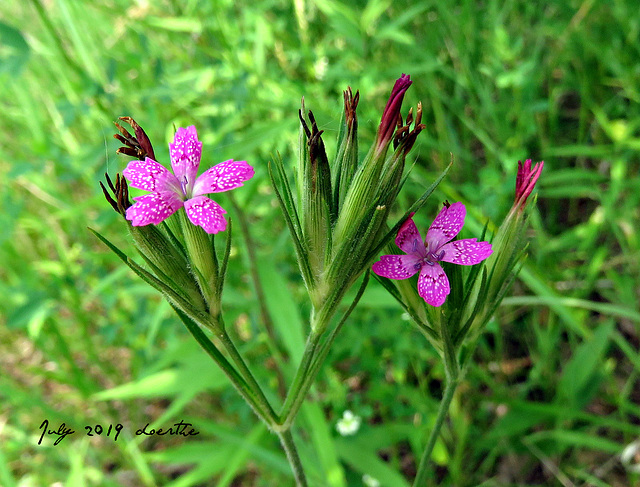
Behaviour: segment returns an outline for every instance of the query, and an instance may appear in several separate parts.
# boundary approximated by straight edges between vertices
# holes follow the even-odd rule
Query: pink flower
[[[372,270],[378,275],[392,279],[407,279],[420,271],[418,282],[418,293],[428,304],[438,307],[442,305],[450,291],[449,281],[439,262],[443,261],[461,265],[474,265],[487,258],[492,252],[492,245],[487,242],[477,242],[475,238],[451,241],[462,228],[466,214],[466,208],[460,201],[442,209],[429,228],[424,244],[411,215],[398,231],[395,243],[407,255],[383,255],[379,261],[373,264]]]
[[[531,194],[542,171],[544,165],[544,161],[541,161],[531,168],[532,159],[527,159],[524,164],[520,161],[518,161],[518,170],[516,178],[516,191],[515,195],[514,206],[518,206],[520,210],[524,209],[527,198]]]
[[[187,216],[193,224],[201,226],[207,233],[214,234],[226,229],[227,222],[223,215],[227,212],[219,205],[204,194],[222,192],[242,186],[243,182],[254,176],[254,169],[244,161],[230,160],[217,164],[196,178],[201,159],[202,145],[198,140],[195,125],[184,128],[179,128],[174,137],[174,142],[169,145],[173,174],[162,165],[147,156],[144,161],[136,160],[130,162],[123,172],[132,187],[150,191],[150,193],[133,199],[137,202],[126,210],[126,218],[135,226],[141,226],[160,223],[184,206]]]

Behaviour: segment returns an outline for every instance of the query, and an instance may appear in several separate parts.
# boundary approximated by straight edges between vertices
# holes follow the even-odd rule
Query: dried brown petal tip
[[[359,100],[359,91],[356,91],[355,95],[354,95],[350,86],[343,93],[344,99],[345,119],[345,123],[350,130],[356,122],[357,123],[356,111]]]
[[[401,146],[406,154],[412,148],[418,135],[426,126],[421,123],[422,115],[422,106],[420,102],[418,102],[415,118],[414,120],[413,108],[410,109],[405,123],[398,126],[393,138],[393,144],[394,150]],[[410,128],[413,123],[413,129]]]
[[[125,216],[126,211],[132,204],[129,199],[128,188],[126,181],[120,174],[116,174],[115,186],[108,175],[105,172],[106,183],[113,194],[113,198],[112,196],[102,182],[99,182],[101,188],[108,202],[118,214]]]
[[[311,131],[310,131],[304,118],[304,114],[302,109],[299,109],[298,114],[299,112],[299,117],[301,124],[302,127],[308,139],[311,137]]]
[[[117,139],[126,146],[119,148],[116,152],[143,160],[147,157],[155,160],[155,156],[152,145],[148,137],[144,131],[135,120],[130,117],[119,117],[119,119],[129,124],[134,130],[135,136],[129,133],[126,129],[116,122],[114,122],[120,134],[114,134],[114,138]]]

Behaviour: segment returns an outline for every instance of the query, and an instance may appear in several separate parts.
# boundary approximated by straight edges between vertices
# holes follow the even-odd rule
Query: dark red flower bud
[[[523,165],[522,161],[518,161],[518,170],[516,178],[516,189],[514,203],[514,207],[517,206],[520,210],[524,209],[528,197],[532,192],[541,173],[544,165],[544,161],[541,161],[531,168],[532,159],[526,159]]]
[[[375,146],[378,153],[384,152],[392,139],[397,126],[400,115],[400,111],[404,95],[408,89],[412,82],[409,75],[402,74],[402,76],[396,81],[382,115],[381,122],[379,127]]]

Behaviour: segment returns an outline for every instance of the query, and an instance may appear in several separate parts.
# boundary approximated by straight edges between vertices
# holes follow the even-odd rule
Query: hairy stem
[[[280,441],[288,459],[294,475],[297,487],[306,487],[308,484],[304,472],[290,429],[288,429],[278,433]]]
[[[354,300],[334,329],[331,332],[329,336],[320,346],[317,352],[310,363],[302,383],[290,409],[286,411],[286,415],[281,414],[280,419],[286,425],[292,422],[302,404],[307,393],[311,387],[325,360],[334,341],[347,319],[358,303],[367,286],[370,274],[367,272]]]
[[[424,487],[427,483],[427,475],[429,462],[434,447],[447,414],[452,400],[458,385],[458,378],[453,379],[448,377],[444,393],[439,406],[436,420],[428,439],[427,444],[423,452],[413,484],[414,487]]]
[[[278,347],[278,340],[277,340],[272,319],[266,304],[266,299],[263,287],[258,274],[256,247],[250,232],[250,228],[245,213],[234,198],[232,194],[229,194],[229,199],[238,218],[241,232],[245,241],[249,263],[250,273],[259,307],[262,321],[273,348],[278,354],[282,356],[282,354]],[[281,397],[285,397],[286,391],[286,384],[281,368],[276,366],[275,368],[278,384],[278,390]]]
[[[241,375],[251,390],[256,400],[267,415],[266,423],[271,429],[277,422],[277,416],[270,403],[266,397],[260,386],[232,341],[226,331],[223,331],[217,335],[221,341],[224,348],[238,368]]]
[[[299,404],[308,391],[308,387],[304,387],[310,366],[315,356],[317,347],[321,338],[321,334],[313,331],[309,334],[301,362],[296,371],[296,375],[287,395],[279,416],[279,422],[283,429],[289,428],[297,411]]]
[[[247,403],[254,411],[258,417],[271,427],[275,421],[275,415],[270,406],[266,407],[265,402],[261,400],[256,392],[229,362],[195,322],[176,307],[172,306],[196,341],[221,369],[229,379],[236,390]]]
[[[443,356],[446,374],[446,386],[439,407],[435,423],[428,439],[427,444],[421,458],[413,485],[415,487],[422,487],[426,485],[429,461],[434,447],[447,414],[459,382],[460,372],[457,356],[457,350],[453,344],[448,321],[442,315],[440,318],[440,332],[443,343]]]

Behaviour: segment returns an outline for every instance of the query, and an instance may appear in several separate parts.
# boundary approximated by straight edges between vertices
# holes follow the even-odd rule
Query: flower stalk
[[[115,185],[107,176],[107,184],[113,195],[102,185],[109,204],[123,217],[150,271],[145,270],[103,237],[97,234],[134,272],[165,295],[191,334],[229,378],[234,387],[267,426],[279,436],[298,485],[307,485],[303,467],[290,432],[295,418],[323,364],[336,337],[365,290],[369,275],[368,270],[378,249],[383,248],[393,236],[387,224],[387,219],[405,179],[404,171],[406,157],[424,126],[421,122],[421,105],[408,113],[405,124],[400,113],[404,95],[411,84],[410,76],[402,75],[395,83],[382,115],[375,142],[363,160],[359,160],[356,111],[361,95],[349,89],[344,92],[344,115],[335,158],[329,159],[313,112],[300,109],[301,140],[295,189],[289,184],[284,164],[278,157],[268,171],[292,236],[300,268],[311,302],[309,335],[303,356],[279,414],[275,412],[252,372],[225,329],[221,304],[223,284],[230,247],[230,234],[227,240],[224,257],[217,259],[214,235],[227,229],[226,211],[207,195],[237,188],[254,175],[253,168],[244,161],[228,160],[212,167],[197,176],[203,148],[194,127],[179,128],[170,146],[171,170],[157,162],[151,143],[143,129],[130,117],[120,118],[132,126],[134,135],[116,123],[119,133],[114,136],[124,144],[117,152],[136,158],[122,171],[131,186],[148,192],[129,201],[127,182],[117,175]],[[337,323],[332,321],[346,292],[366,272],[356,297]],[[412,206],[415,211],[422,206],[446,171]],[[215,334],[216,340],[210,340],[203,328]],[[393,225],[393,232],[401,225],[400,221]]]
[[[151,269],[153,274],[140,267],[100,234],[95,234],[142,278],[165,295],[189,331],[200,345],[224,372],[240,395],[267,426],[278,434],[292,467],[298,485],[307,485],[303,470],[290,430],[280,426],[278,417],[257,381],[225,329],[221,311],[222,286],[230,249],[230,239],[228,237],[222,264],[218,260],[212,234],[226,229],[225,211],[202,193],[226,191],[239,186],[253,175],[253,169],[243,161],[226,161],[206,171],[196,178],[202,145],[198,140],[194,127],[178,130],[170,149],[173,174],[151,158],[153,151],[147,136],[139,125],[129,117],[122,117],[134,127],[135,137],[118,124],[119,133],[115,137],[127,146],[119,149],[120,153],[145,159],[130,162],[123,174],[134,186],[151,192],[147,195],[134,198],[135,204],[130,203],[126,179],[117,174],[115,185],[107,175],[107,188],[100,183],[107,200],[114,210],[124,217],[137,248]],[[216,344],[204,334],[203,328],[211,330],[217,337]],[[176,220],[169,217],[183,207],[185,211],[179,211]],[[315,159],[322,156],[316,152]]]
[[[288,428],[292,423],[326,357],[331,346],[343,324],[364,291],[368,280],[364,280],[356,300],[338,323],[332,326],[331,322],[345,293],[368,267],[373,259],[372,250],[383,245],[391,236],[386,225],[387,218],[402,185],[405,160],[423,126],[421,122],[421,105],[414,122],[413,111],[409,112],[406,125],[401,121],[400,106],[405,93],[411,83],[408,76],[403,75],[396,83],[385,108],[375,143],[362,161],[358,161],[357,121],[356,110],[360,97],[349,88],[344,94],[344,115],[338,141],[338,150],[331,166],[326,164],[327,158],[313,112],[308,111],[308,123],[304,116],[305,108],[301,109],[301,145],[296,173],[296,201],[286,195],[291,194],[281,161],[276,160],[279,178],[272,178],[277,196],[295,242],[298,260],[304,277],[306,268],[311,268],[311,276],[305,279],[312,304],[311,327],[303,355],[292,384],[279,415],[281,428]],[[420,207],[434,188],[429,188],[416,205]],[[388,149],[393,143],[393,152],[387,155]]]
[[[542,171],[543,161],[531,168],[531,161],[527,160],[525,164],[519,163],[513,207],[499,228],[491,244],[473,239],[452,240],[463,227],[466,210],[462,203],[446,204],[430,226],[423,244],[411,213],[399,229],[395,243],[406,255],[384,255],[371,268],[386,288],[400,303],[441,356],[446,369],[445,390],[440,403],[435,423],[431,431],[421,458],[413,486],[426,485],[429,460],[460,380],[475,346],[476,339],[497,308],[519,272],[525,257],[527,217],[532,208],[527,201]],[[445,273],[444,265],[461,264],[469,270],[464,274],[461,267],[453,267]],[[409,283],[408,279],[418,273],[417,289]],[[469,345],[462,359],[460,354],[466,341]],[[397,284],[389,279],[400,280]]]

